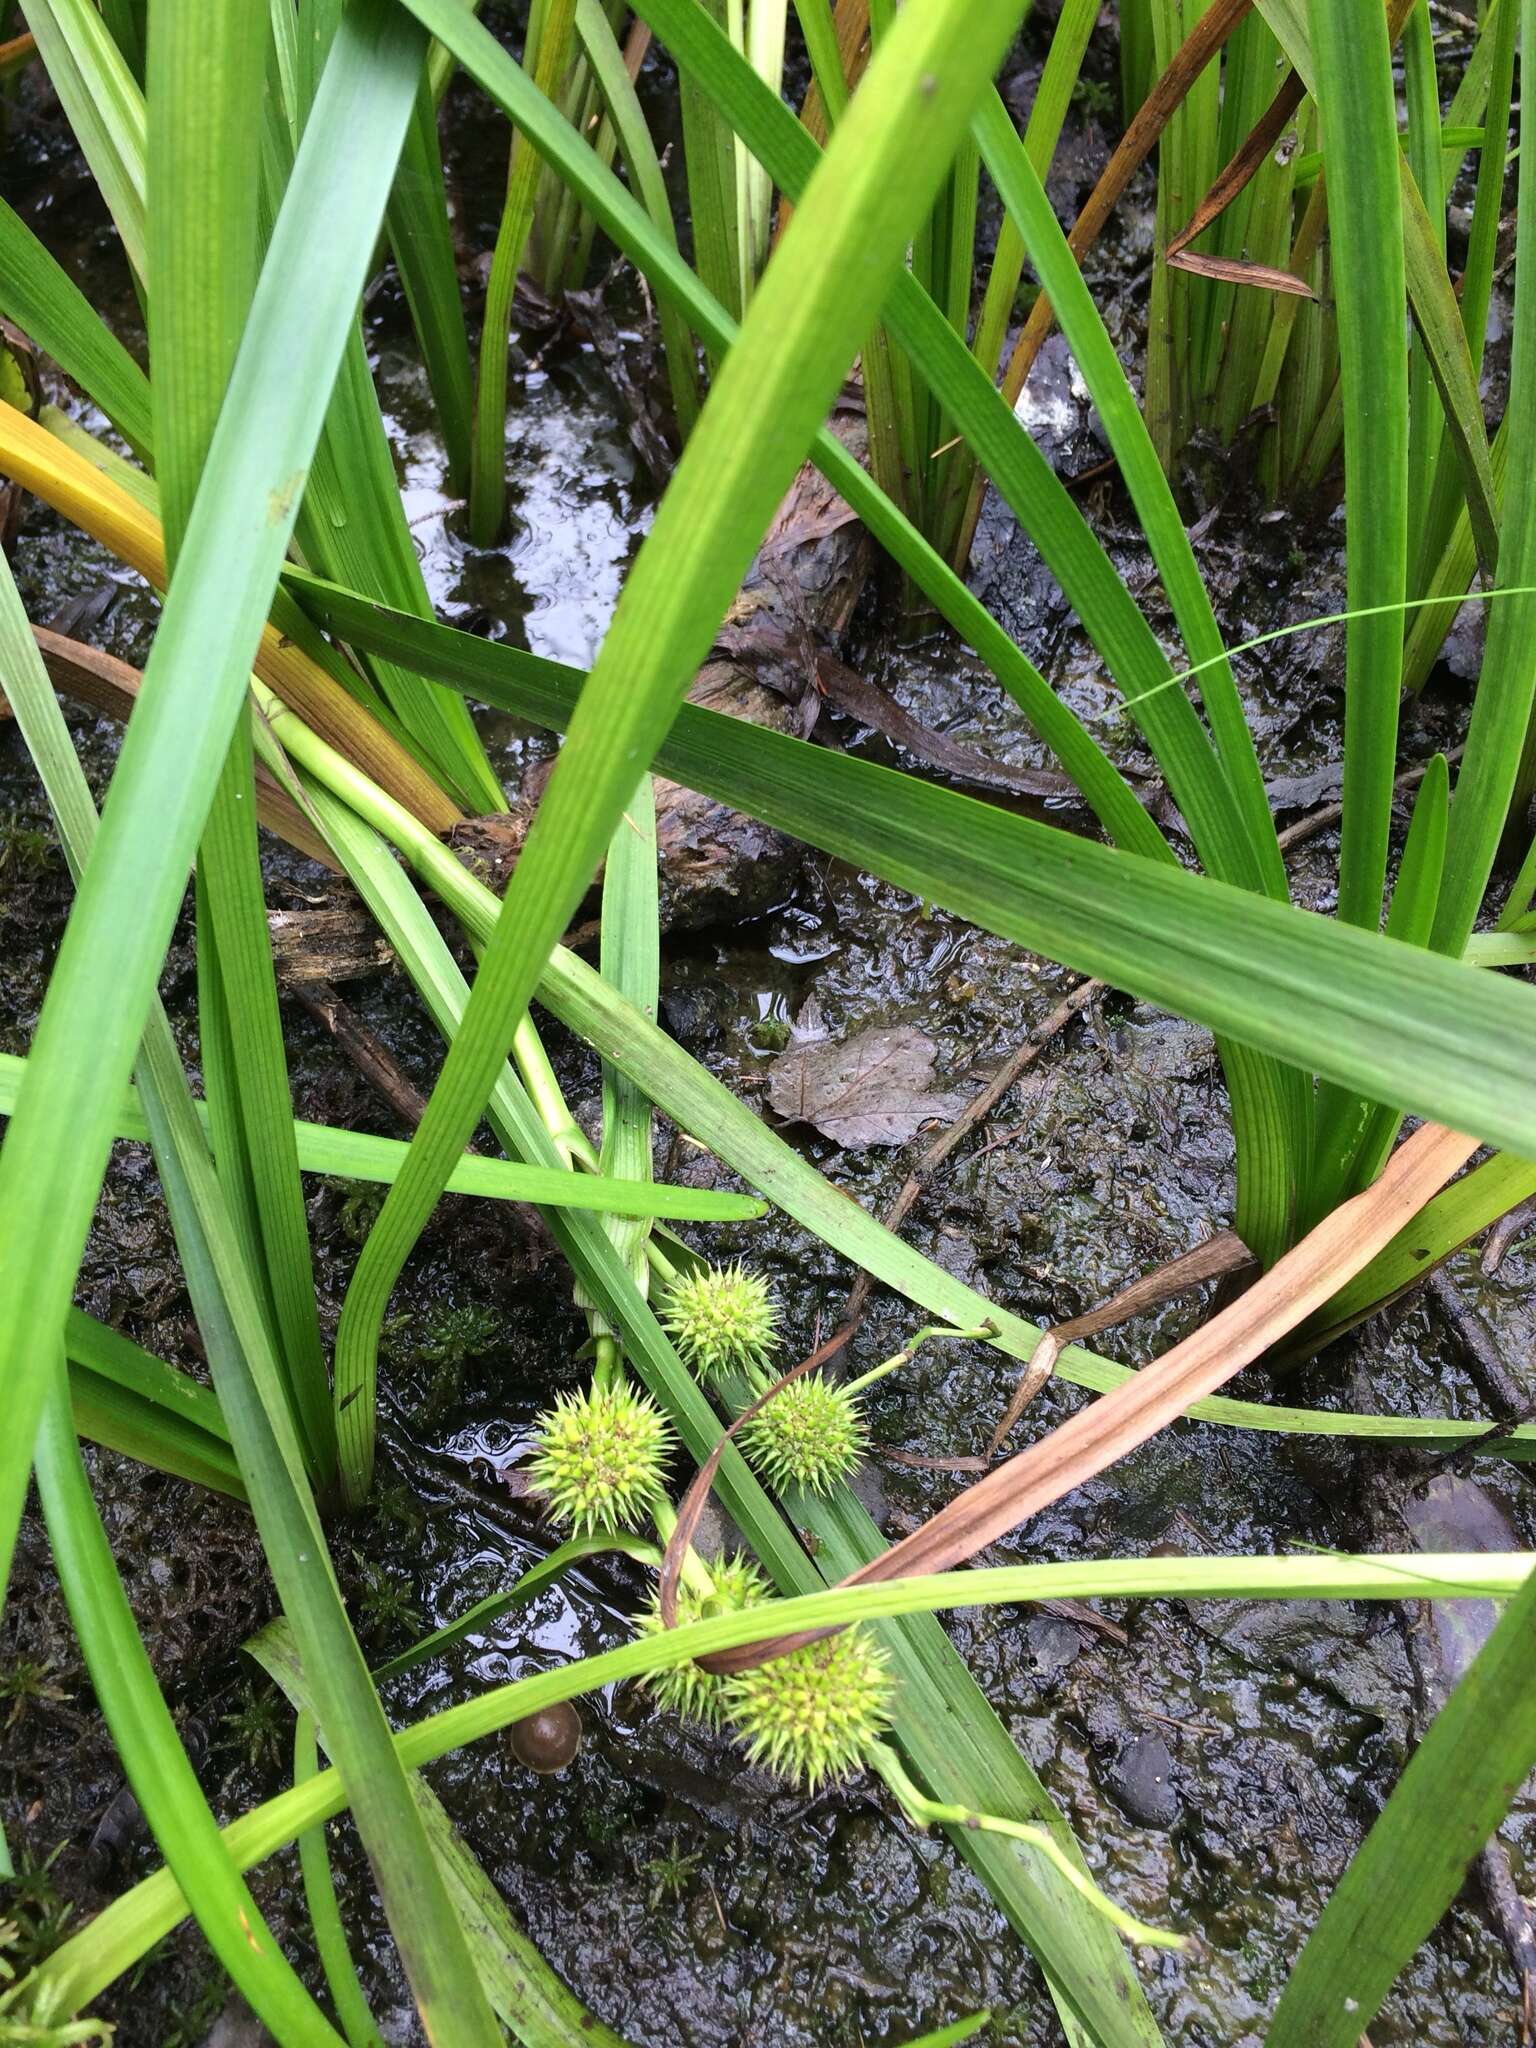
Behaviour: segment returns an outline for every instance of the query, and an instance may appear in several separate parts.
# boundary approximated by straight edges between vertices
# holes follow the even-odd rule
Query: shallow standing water
[[[494,1741],[446,1760],[428,1775],[525,1929],[592,2011],[642,2048],[895,2043],[987,2006],[997,2042],[1053,2044],[1061,2031],[1028,1956],[943,1840],[914,1835],[866,1785],[805,1801],[625,1688],[583,1705],[588,1741],[564,1778],[536,1780]],[[1290,1960],[1394,1779],[1418,1711],[1409,1611],[1121,1603],[1100,1628],[1053,1614],[988,1609],[947,1624],[983,1687],[1077,1829],[1102,1880],[1133,1911],[1200,1936],[1190,1956],[1148,1958],[1142,1976],[1168,2040],[1213,2048],[1256,2042]],[[1075,1314],[1204,1235],[1230,1212],[1231,1158],[1219,1070],[1207,1034],[1110,995],[1060,1038],[922,1197],[905,1228],[918,1249],[1040,1322]],[[387,1465],[376,1506],[336,1530],[337,1560],[369,1649],[386,1656],[537,1561],[550,1539],[514,1481],[537,1408],[580,1377],[583,1327],[549,1243],[518,1220],[450,1199],[400,1287],[385,1377]],[[818,856],[785,868],[779,904],[751,923],[679,937],[667,950],[662,1017],[686,1048],[763,1107],[777,1032],[814,1002],[833,1036],[904,1022],[930,1035],[945,1088],[977,1087],[1070,985],[1066,973]],[[471,550],[443,474],[398,295],[386,281],[368,317],[412,526],[442,615],[574,663],[591,660],[652,502],[595,353],[566,338],[512,383],[513,531],[503,549]],[[1395,1542],[1428,1462],[1185,1425],[1037,1519],[988,1561]],[[238,1644],[272,1609],[241,1512],[100,1452],[92,1461],[109,1527],[165,1686],[218,1807],[231,1814],[284,1783],[286,1724],[239,1664]],[[20,1705],[0,1745],[7,1828],[32,1861],[21,1905],[41,1939],[50,1891],[81,1915],[155,1863],[95,1714],[33,1523],[0,1660],[42,1659],[48,1692]],[[983,1449],[1010,1377],[977,1347],[933,1347],[875,1394],[867,1502],[893,1538],[950,1497],[955,1480],[900,1461]],[[623,1637],[644,1590],[637,1572],[601,1561],[454,1653],[392,1684],[387,1703],[401,1720]],[[18,734],[0,726],[0,1050],[25,1050],[69,893]],[[81,1302],[178,1363],[197,1364],[196,1337],[145,1152],[120,1147],[82,1276]],[[1316,519],[1269,521],[1236,477],[1203,554],[1229,638],[1328,606],[1338,587],[1337,534]],[[1474,1885],[1400,1984],[1370,2038],[1439,2047],[1512,2038],[1514,1980]],[[1414,1301],[1286,1384],[1295,1402],[1476,1415],[1486,1403],[1433,1304]],[[936,636],[913,640],[878,587],[861,608],[850,658],[924,723],[1020,764],[1043,760],[981,668]],[[975,586],[1072,702],[1127,745],[1089,647],[1009,521],[991,512],[977,544]],[[121,570],[33,507],[16,558],[28,608],[142,662],[154,605]],[[1336,669],[1327,637],[1291,643],[1240,670],[1270,779],[1305,778],[1338,757]],[[198,1936],[186,1929],[103,2003],[123,2045],[201,2042],[224,2000]],[[71,153],[43,119],[29,144],[32,217],[128,333],[133,312]],[[837,1318],[854,1275],[820,1245],[779,1220],[697,1239],[765,1266],[785,1307],[791,1356]],[[298,1111],[362,1129],[399,1130],[315,1025],[286,1005]],[[381,2023],[403,2043],[413,2027],[354,1836],[334,1830],[342,1903]],[[505,137],[461,86],[450,105],[465,238],[484,247]],[[1069,475],[1099,459],[1092,424],[1058,340],[1035,373],[1031,424]],[[1517,1251],[1491,1282],[1464,1256],[1452,1273],[1518,1375],[1529,1355],[1531,1254]],[[348,998],[421,1083],[441,1049],[398,976],[352,985]],[[334,1319],[366,1217],[345,1189],[309,1182],[326,1317]],[[843,1151],[803,1129],[790,1134],[852,1196],[882,1210],[921,1146]],[[1103,1348],[1138,1361],[1179,1339],[1204,1309],[1184,1300],[1116,1331]],[[292,1857],[263,1872],[257,1896],[313,1972]],[[179,932],[163,985],[189,1064],[198,1062],[189,936]],[[1521,1470],[1484,1462],[1474,1475],[1518,1542],[1533,1534]],[[849,1367],[887,1356],[921,1318],[877,1295]],[[562,1080],[585,1122],[598,1112],[597,1063],[552,1029]],[[498,717],[482,725],[509,788],[547,743]],[[335,892],[319,871],[274,851],[270,900],[296,904]],[[1336,845],[1324,834],[1297,855],[1297,895],[1326,908]],[[1091,124],[1068,143],[1055,197],[1070,209],[1103,141]],[[1455,688],[1431,694],[1405,756],[1455,735]],[[1091,513],[1147,582],[1125,504],[1102,488]],[[81,715],[72,720],[98,792],[109,777],[116,735]],[[662,1123],[657,1169],[691,1179],[713,1170]],[[1098,262],[1133,277],[1144,255],[1135,216]],[[1505,1831],[1522,1886],[1533,1820],[1523,1804]],[[1062,1387],[1043,1394],[1026,1427],[1039,1433],[1078,1398]],[[828,736],[884,759],[889,743],[832,719]],[[1140,298],[1122,289],[1111,314],[1133,337]]]

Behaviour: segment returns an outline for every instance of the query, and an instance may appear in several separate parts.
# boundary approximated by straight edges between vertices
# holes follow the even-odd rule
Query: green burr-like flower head
[[[722,1707],[753,1762],[763,1764],[810,1791],[861,1766],[870,1745],[888,1725],[892,1685],[884,1654],[869,1631],[857,1625],[724,1681]]]
[[[660,1318],[683,1361],[701,1378],[715,1382],[737,1372],[765,1366],[777,1345],[779,1313],[765,1280],[738,1264],[678,1274],[659,1308]]]
[[[708,1588],[685,1579],[678,1584],[677,1621],[684,1624],[743,1610],[766,1599],[770,1589],[756,1566],[738,1553],[713,1561],[705,1567],[710,1581]],[[722,1719],[721,1696],[726,1680],[691,1661],[651,1674],[644,1682],[662,1706],[710,1727],[717,1727]],[[650,1636],[666,1633],[657,1595],[649,1607],[639,1620],[639,1633]]]
[[[532,1487],[546,1497],[552,1517],[578,1534],[633,1527],[642,1522],[663,1489],[663,1474],[672,1443],[671,1427],[649,1398],[624,1383],[610,1387],[562,1394],[540,1418],[536,1451],[528,1469]]]
[[[743,1452],[765,1483],[778,1492],[795,1485],[820,1496],[853,1472],[867,1451],[867,1431],[858,1399],[819,1374],[810,1374],[785,1386],[739,1433]]]

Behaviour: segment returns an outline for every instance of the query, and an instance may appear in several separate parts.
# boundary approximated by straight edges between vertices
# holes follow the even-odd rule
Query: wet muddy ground
[[[429,1777],[524,1928],[594,2013],[642,2048],[893,2044],[987,2006],[996,2042],[1042,2045],[1063,2038],[1036,1970],[977,1882],[941,1839],[916,1836],[867,1785],[804,1800],[627,1688],[584,1703],[587,1744],[564,1777],[536,1779],[494,1740],[435,1765]],[[1143,1982],[1168,2040],[1200,2048],[1256,2043],[1288,1966],[1401,1767],[1442,1647],[1421,1612],[1149,1601],[1108,1610],[1103,1625],[995,1608],[947,1624],[984,1689],[1075,1826],[1101,1879],[1130,1910],[1200,1937],[1189,1955],[1148,1960]],[[1228,1220],[1233,1174],[1221,1079],[1208,1034],[1108,994],[1067,1029],[922,1195],[904,1229],[916,1247],[1024,1315],[1046,1323],[1079,1313]],[[515,1478],[537,1408],[584,1373],[566,1274],[533,1223],[448,1199],[398,1290],[384,1380],[386,1459],[375,1504],[334,1531],[334,1552],[365,1644],[383,1658],[525,1570],[550,1542]],[[693,1054],[765,1110],[775,1058],[810,1004],[833,1037],[910,1024],[933,1041],[938,1087],[969,1095],[1052,1010],[1070,975],[815,855],[785,864],[765,915],[676,937],[664,962],[663,1022]],[[414,531],[442,615],[572,662],[591,659],[654,498],[594,349],[568,334],[512,380],[513,538],[476,553],[449,498],[399,296],[387,279],[369,304],[370,331]],[[1529,1545],[1535,1531],[1521,1467],[1435,1475],[1430,1460],[1182,1425],[1039,1518],[988,1561],[1403,1543],[1433,1515],[1468,1541]],[[97,1452],[97,1494],[159,1674],[216,1808],[229,1816],[286,1782],[288,1720],[238,1650],[273,1607],[242,1510]],[[32,1520],[0,1641],[0,1786],[10,1838],[28,1860],[9,1912],[24,1962],[157,1862],[103,1730]],[[1338,527],[1316,507],[1276,518],[1250,491],[1239,460],[1194,467],[1204,564],[1229,641],[1336,604]],[[900,1535],[951,1496],[956,1480],[900,1460],[981,1452],[1011,1385],[1006,1364],[975,1347],[933,1347],[872,1396],[874,1451],[862,1489],[887,1535]],[[391,1683],[387,1704],[400,1720],[623,1637],[644,1589],[637,1571],[601,1560],[455,1653]],[[81,1277],[81,1303],[175,1362],[199,1368],[198,1342],[147,1152],[119,1147]],[[69,899],[64,868],[15,727],[0,727],[0,1051],[25,1051]],[[1285,1382],[1288,1400],[1398,1412],[1493,1413],[1444,1305],[1421,1294]],[[1016,765],[1044,761],[979,663],[903,621],[878,581],[857,615],[847,660],[929,728]],[[1371,2027],[1372,2042],[1447,2047],[1517,2038],[1519,1986],[1475,1882]],[[1325,632],[1242,661],[1238,675],[1288,821],[1327,799],[1340,739],[1338,643]],[[1091,650],[1008,518],[989,511],[976,546],[974,585],[1048,676],[1141,767]],[[130,575],[31,506],[15,558],[30,613],[142,663],[155,608]],[[129,336],[135,313],[68,136],[40,103],[9,145],[32,219]],[[201,1938],[185,1927],[101,2003],[125,2048],[203,2043],[226,2003]],[[778,1219],[696,1240],[770,1272],[795,1356],[839,1316],[855,1275],[820,1244]],[[399,1134],[401,1127],[306,1012],[285,1004],[297,1110],[316,1119]],[[1449,1280],[1520,1388],[1530,1380],[1532,1250],[1517,1248],[1491,1278],[1464,1254]],[[417,2038],[356,1838],[334,1830],[342,1908],[389,2039]],[[461,87],[449,102],[466,243],[489,245],[504,135]],[[1032,379],[1030,423],[1068,476],[1103,456],[1059,339]],[[424,1088],[441,1049],[400,976],[352,983],[347,999]],[[891,1202],[923,1141],[845,1149],[801,1125],[789,1133],[839,1186],[877,1211]],[[325,1316],[333,1323],[372,1198],[308,1181]],[[1146,216],[1134,210],[1093,271],[1128,348],[1146,296]],[[292,1855],[256,1874],[256,1893],[308,1975],[316,1974]],[[1404,764],[1457,737],[1465,700],[1445,670],[1404,731]],[[1186,1299],[1114,1331],[1102,1348],[1138,1362],[1185,1335],[1204,1305]],[[1127,504],[1104,482],[1089,509],[1161,622]],[[1054,184],[1069,212],[1103,156],[1091,108],[1076,113]],[[192,955],[181,929],[162,986],[190,1066],[197,1067]],[[877,1294],[849,1366],[874,1364],[912,1332],[914,1312]],[[337,896],[331,877],[275,850],[269,900],[295,908]],[[1337,841],[1323,832],[1293,857],[1298,898],[1328,908]],[[598,1115],[596,1062],[551,1027],[560,1074],[583,1121]],[[481,726],[510,788],[547,743],[491,716]],[[113,729],[70,714],[97,792],[111,774]],[[698,1180],[713,1169],[662,1123],[657,1170]],[[824,738],[890,760],[892,743],[829,712]],[[1526,1803],[1504,1830],[1519,1890],[1536,1843]],[[1026,1425],[1038,1434],[1079,1398],[1048,1388]]]

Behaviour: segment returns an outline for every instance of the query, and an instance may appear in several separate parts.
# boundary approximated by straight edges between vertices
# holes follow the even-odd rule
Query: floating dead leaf
[[[869,1028],[842,1042],[834,1042],[821,1030],[819,1014],[809,1004],[797,1027],[797,1037],[773,1065],[768,1091],[771,1107],[785,1119],[807,1122],[843,1146],[898,1145],[909,1139],[925,1122],[957,1116],[967,1099],[966,1093],[934,1087],[935,1045],[926,1034],[912,1024]]]

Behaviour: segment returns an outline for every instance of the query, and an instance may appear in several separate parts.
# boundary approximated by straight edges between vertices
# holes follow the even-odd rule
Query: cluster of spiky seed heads
[[[778,1341],[778,1310],[765,1281],[740,1265],[695,1270],[676,1277],[661,1305],[660,1316],[680,1356],[701,1379],[716,1384],[739,1374],[761,1395],[770,1383],[770,1361]],[[856,1468],[867,1448],[867,1434],[858,1399],[818,1374],[790,1383],[741,1429],[741,1448],[761,1478],[774,1489],[799,1488],[824,1495]]]
[[[867,1449],[867,1431],[858,1399],[819,1374],[810,1374],[785,1386],[740,1431],[741,1448],[761,1478],[777,1492],[796,1486],[816,1495],[825,1495],[857,1468]]]
[[[677,1274],[660,1307],[661,1320],[682,1360],[703,1380],[712,1383],[765,1368],[778,1342],[779,1311],[765,1280],[738,1264]]]
[[[551,1517],[579,1534],[633,1528],[643,1522],[663,1492],[664,1471],[673,1440],[670,1426],[650,1399],[624,1382],[561,1395],[540,1418],[536,1450],[528,1470],[533,1488],[546,1497]]]
[[[763,1764],[811,1791],[860,1767],[889,1722],[892,1684],[885,1657],[869,1630],[856,1625],[725,1680],[722,1695],[722,1708],[753,1762]]]
[[[681,1625],[737,1612],[760,1603],[769,1596],[769,1586],[756,1566],[738,1553],[704,1564],[701,1579],[682,1579],[677,1590],[677,1622]],[[716,1728],[722,1719],[721,1698],[725,1680],[691,1660],[653,1674],[645,1683],[662,1706],[707,1726]],[[660,1635],[666,1631],[657,1593],[639,1623],[642,1635]]]

